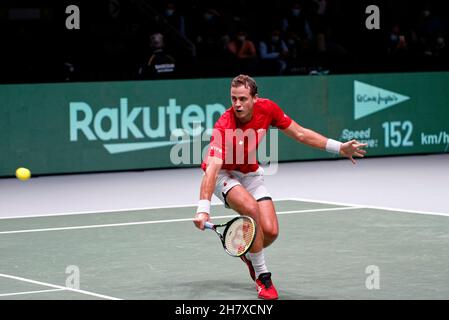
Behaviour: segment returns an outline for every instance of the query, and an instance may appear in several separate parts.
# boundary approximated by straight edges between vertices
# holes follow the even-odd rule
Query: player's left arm
[[[323,150],[330,152],[337,153],[343,156],[348,158],[355,164],[354,156],[358,157],[362,157],[366,154],[366,150],[361,148],[367,145],[359,142],[357,140],[353,140],[343,143],[327,138],[320,134],[310,129],[305,128],[299,125],[299,124],[292,120],[290,125],[286,128],[282,130],[286,135],[290,137],[303,144]]]

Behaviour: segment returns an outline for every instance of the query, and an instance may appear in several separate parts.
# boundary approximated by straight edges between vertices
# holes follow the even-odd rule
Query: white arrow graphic
[[[356,120],[374,113],[388,108],[405,101],[410,99],[410,97],[406,96],[358,81],[354,80],[354,119]]]

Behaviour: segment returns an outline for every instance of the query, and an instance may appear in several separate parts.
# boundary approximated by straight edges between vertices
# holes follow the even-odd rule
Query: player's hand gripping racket
[[[209,222],[205,222],[205,228],[210,229],[216,232],[219,237],[226,252],[230,255],[235,257],[239,257],[243,255],[248,252],[252,245],[256,236],[256,223],[251,217],[247,216],[240,216],[231,220],[224,224],[215,225]],[[221,227],[225,227],[225,228],[222,234],[216,229]]]

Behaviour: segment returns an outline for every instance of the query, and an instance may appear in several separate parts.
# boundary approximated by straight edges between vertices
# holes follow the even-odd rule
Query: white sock
[[[265,273],[269,271],[268,270],[265,264],[265,260],[263,250],[259,251],[261,252],[253,253],[249,253],[249,257],[252,264],[254,268],[256,275],[256,279],[258,278],[261,273]]]

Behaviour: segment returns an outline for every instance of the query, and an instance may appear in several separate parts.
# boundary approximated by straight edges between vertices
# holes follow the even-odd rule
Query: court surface
[[[227,256],[213,231],[200,231],[194,227],[191,218],[196,206],[176,206],[127,211],[96,212],[0,219],[0,299],[110,299],[189,300],[218,299],[249,300],[258,298],[246,267],[240,259]],[[406,211],[295,199],[276,200],[280,232],[277,241],[265,251],[266,260],[281,299],[325,299],[449,299],[449,214]],[[213,222],[222,223],[236,213],[217,204],[212,210]]]

